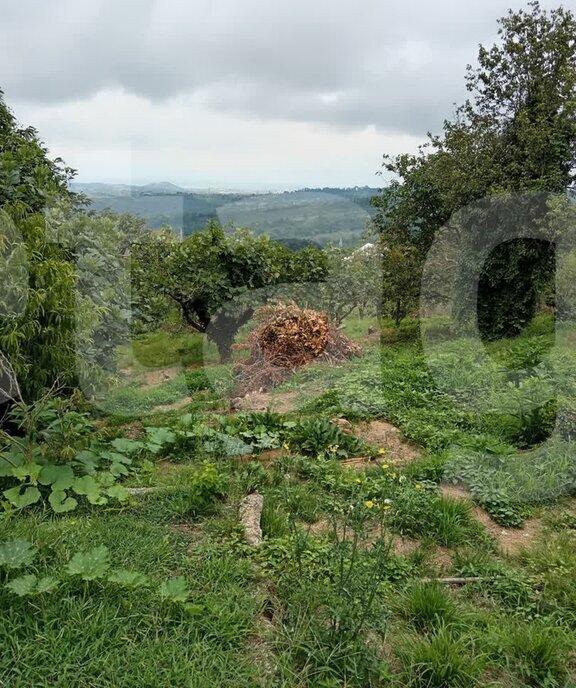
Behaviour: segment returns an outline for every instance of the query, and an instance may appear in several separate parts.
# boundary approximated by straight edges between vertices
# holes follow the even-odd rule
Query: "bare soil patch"
[[[234,409],[242,411],[264,411],[268,410],[279,413],[288,413],[297,409],[298,392],[280,392],[276,393],[255,391],[247,394],[245,396],[236,398],[232,400],[232,405]]]
[[[177,410],[180,410],[189,404],[194,400],[189,396],[188,396],[181,399],[171,403],[156,406],[151,409],[150,413],[159,413]]]
[[[384,448],[389,454],[389,459],[401,462],[408,462],[422,456],[419,449],[402,438],[401,432],[397,427],[386,421],[380,420],[360,423],[354,428],[354,435],[369,445]]]

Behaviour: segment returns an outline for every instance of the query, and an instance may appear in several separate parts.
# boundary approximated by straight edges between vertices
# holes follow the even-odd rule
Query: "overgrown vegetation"
[[[354,250],[306,248],[297,251],[246,230],[229,231],[212,222],[180,243],[168,229],[148,235],[137,218],[86,212],[66,187],[73,172],[50,158],[33,130],[20,128],[0,99],[0,261],[9,279],[0,304],[0,604],[0,684],[8,686],[128,688],[139,686],[330,688],[467,688],[482,686],[568,688],[576,683],[576,553],[575,364],[571,326],[574,259],[560,260],[558,283],[564,285],[555,321],[550,287],[553,259],[550,247],[530,238],[507,243],[489,255],[479,282],[479,323],[486,343],[475,341],[458,317],[471,292],[464,289],[449,320],[439,296],[430,311],[411,317],[418,302],[422,261],[438,230],[460,207],[476,201],[472,226],[477,233],[463,270],[474,264],[496,208],[528,208],[527,225],[552,219],[555,233],[565,228],[573,212],[564,195],[573,181],[576,134],[574,16],[563,8],[547,13],[535,3],[502,19],[499,46],[480,50],[478,68],[468,70],[470,99],[418,155],[386,160],[399,179],[378,200],[372,241]],[[289,327],[265,328],[270,351],[297,351],[285,364],[275,389],[242,390],[238,363],[260,366],[252,314],[272,296],[285,299],[271,308],[292,313]],[[246,544],[246,496],[262,497],[261,544]],[[512,192],[556,193],[534,205],[506,205]],[[330,336],[358,356],[329,356]]]

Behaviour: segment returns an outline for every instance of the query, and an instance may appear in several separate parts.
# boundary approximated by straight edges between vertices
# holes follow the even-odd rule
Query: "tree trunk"
[[[232,356],[232,345],[239,328],[250,320],[254,312],[254,308],[248,308],[239,315],[232,316],[224,313],[221,313],[214,318],[211,325],[207,331],[209,337],[217,346],[221,363],[229,362]]]

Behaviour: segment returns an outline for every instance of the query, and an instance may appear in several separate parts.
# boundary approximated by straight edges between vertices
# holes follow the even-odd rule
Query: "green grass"
[[[33,602],[8,596],[6,591],[0,590],[3,618],[0,628],[0,680],[6,687],[31,686],[41,688],[94,686],[116,688],[150,686],[171,688],[176,685],[200,687],[211,685],[235,687],[255,685],[257,670],[251,663],[244,650],[257,608],[256,600],[249,590],[251,574],[246,563],[220,553],[216,556],[207,551],[201,557],[188,554],[188,539],[150,521],[123,512],[118,514],[89,514],[51,520],[40,516],[21,518],[15,523],[2,524],[0,540],[17,535],[29,538],[40,548],[39,570],[58,573],[73,552],[100,544],[108,544],[114,564],[145,572],[157,584],[176,575],[184,575],[192,589],[192,602],[201,606],[202,614],[191,614],[176,606],[161,601],[152,590],[124,591],[106,583],[91,583],[87,587],[69,582],[56,594]]]
[[[198,488],[197,474],[207,456],[202,444],[193,437],[156,455],[141,454],[156,465],[129,479],[131,485],[157,486],[163,489],[120,507],[84,507],[69,515],[53,517],[39,509],[0,521],[0,542],[16,537],[29,538],[40,550],[32,572],[58,576],[74,552],[106,544],[114,566],[145,572],[152,580],[152,587],[131,592],[104,581],[83,584],[67,578],[57,592],[33,598],[17,598],[0,584],[3,618],[0,627],[0,684],[12,688],[246,687],[311,688],[469,688],[479,686],[569,688],[576,678],[572,649],[576,644],[576,508],[569,494],[557,501],[559,492],[576,493],[572,443],[562,436],[549,444],[526,446],[528,432],[549,419],[493,410],[497,402],[509,400],[497,391],[497,374],[514,375],[520,366],[536,368],[550,350],[550,318],[538,318],[521,337],[487,345],[494,367],[480,368],[472,348],[449,347],[442,352],[453,394],[438,382],[420,345],[415,321],[406,320],[398,331],[385,323],[382,349],[377,337],[365,339],[371,320],[355,318],[346,324],[347,332],[365,346],[364,355],[338,366],[312,365],[298,372],[277,391],[298,391],[301,409],[286,416],[241,413],[224,420],[215,413],[226,408],[231,379],[228,366],[193,367],[153,388],[134,385],[113,391],[107,433],[120,436],[128,415],[147,425],[175,426],[182,414],[192,411],[198,422],[238,431],[244,439],[273,435],[287,418],[325,421],[339,414],[351,420],[387,419],[423,450],[423,456],[409,465],[349,469],[333,458],[292,454],[269,465],[227,457],[224,447],[208,455],[217,472],[217,488]],[[509,529],[528,515],[541,517],[544,531],[521,555],[505,556],[496,547],[466,502],[442,496],[437,484],[448,477],[469,485],[473,498]],[[203,344],[196,334],[163,332],[138,339],[138,362],[122,352],[125,366],[198,365]],[[244,543],[238,517],[239,500],[256,489],[264,495],[263,546],[253,550]],[[175,576],[184,576],[192,592],[188,606],[164,602],[158,594],[158,585]],[[480,577],[481,581],[458,586],[421,580],[449,576]],[[153,410],[189,395],[188,408],[166,412]],[[400,536],[413,548],[403,552],[393,550]],[[445,323],[430,323],[440,342]],[[470,405],[485,390],[490,404]],[[563,350],[558,354],[569,370],[570,356]]]
[[[119,368],[152,369],[180,365],[185,367],[201,365],[218,361],[217,352],[214,345],[207,342],[206,338],[202,335],[193,331],[180,329],[180,331],[172,332],[165,330],[143,334],[136,337],[133,342],[132,347],[121,347],[118,360]]]

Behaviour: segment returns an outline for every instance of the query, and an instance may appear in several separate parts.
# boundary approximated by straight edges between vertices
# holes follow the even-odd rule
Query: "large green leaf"
[[[85,496],[91,504],[104,504],[107,500],[101,493],[101,489],[99,484],[94,477],[90,475],[86,475],[75,479],[72,488],[76,494]]]
[[[83,450],[78,453],[75,458],[75,462],[80,465],[85,472],[90,474],[94,473],[100,464],[100,460],[98,454],[93,451],[89,450]]]
[[[78,503],[76,499],[68,496],[66,492],[62,490],[54,490],[49,494],[48,500],[53,511],[57,513],[62,513],[74,510],[77,507]]]
[[[5,585],[5,587],[21,597],[31,595],[36,586],[37,578],[34,574],[29,574],[18,577],[12,580]]]
[[[105,576],[110,568],[109,551],[107,547],[103,545],[94,548],[88,551],[75,554],[65,567],[70,575],[81,577],[85,581],[94,580]]]
[[[121,453],[125,453],[129,454],[136,451],[144,446],[144,442],[129,439],[129,438],[122,437],[114,439],[111,443],[111,446],[116,450]]]
[[[51,592],[59,586],[60,582],[57,578],[49,576],[45,576],[47,577],[40,578],[37,583],[35,592],[38,594],[46,593],[47,592]]]
[[[4,491],[3,494],[10,503],[17,508],[24,508],[33,504],[40,500],[41,494],[39,490],[35,487],[27,487],[24,489],[18,486]]]
[[[49,576],[38,579],[36,575],[32,574],[27,574],[14,579],[7,583],[5,587],[19,596],[35,595],[44,593],[51,592],[57,588],[59,584],[59,580],[53,577]]]
[[[72,467],[68,465],[57,465],[49,464],[44,466],[38,480],[43,485],[51,485],[54,491],[62,491],[70,488],[74,482],[75,477]]]
[[[116,477],[125,476],[129,475],[130,472],[126,466],[122,463],[118,462],[111,463],[111,465],[109,470],[112,475]]]
[[[111,572],[108,577],[108,581],[133,589],[148,585],[149,579],[143,573],[125,569],[118,569]]]
[[[160,595],[165,599],[175,602],[186,602],[190,594],[190,591],[184,577],[179,576],[162,583],[159,589]]]
[[[147,438],[146,447],[150,452],[155,453],[160,452],[164,445],[172,444],[177,440],[177,436],[171,429],[164,427],[146,427]]]
[[[0,453],[0,477],[8,477],[13,475],[13,469],[23,463],[24,458],[21,452],[13,448]]]
[[[126,488],[121,485],[116,484],[110,487],[106,490],[106,494],[110,497],[117,500],[121,502],[127,501],[130,495]]]
[[[43,469],[42,465],[35,463],[26,463],[13,468],[12,474],[14,477],[23,482],[27,481],[27,479],[34,484],[38,481],[38,477]]]
[[[31,564],[36,556],[37,550],[29,541],[21,538],[17,538],[0,545],[0,566],[10,569],[17,569]]]

